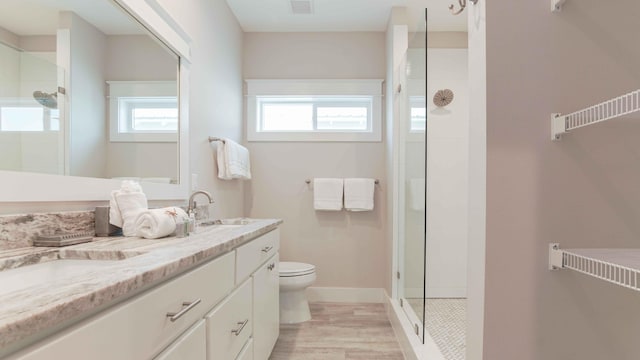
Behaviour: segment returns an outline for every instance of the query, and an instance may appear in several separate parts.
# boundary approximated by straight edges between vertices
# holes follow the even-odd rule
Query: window
[[[19,100],[12,104],[0,105],[0,131],[5,132],[32,132],[55,131],[59,130],[59,109],[46,109],[39,105],[22,105]]]
[[[426,111],[425,100],[424,96],[410,96],[409,103],[410,101],[410,132],[424,132],[426,129]]]
[[[166,82],[126,82],[109,82],[110,106],[110,141],[115,142],[177,142],[178,122],[178,114],[177,83],[172,81]]]
[[[370,131],[372,102],[370,98],[364,97],[360,98],[354,97],[302,97],[298,98],[292,97],[259,97],[257,99],[259,109],[258,115],[258,131],[266,132],[275,131],[289,132],[302,131]]]
[[[247,116],[247,137],[249,141],[381,141],[381,80],[247,80],[248,85]]]

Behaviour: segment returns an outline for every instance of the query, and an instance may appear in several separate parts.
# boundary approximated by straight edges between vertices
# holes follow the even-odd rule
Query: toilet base
[[[304,288],[303,289],[284,291],[280,291],[280,324],[292,324],[304,322],[310,320],[311,318],[309,307]]]

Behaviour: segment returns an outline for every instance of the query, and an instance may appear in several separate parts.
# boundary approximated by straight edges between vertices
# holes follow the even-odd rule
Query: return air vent
[[[312,14],[313,12],[313,5],[312,0],[290,0],[292,13],[295,14]]]

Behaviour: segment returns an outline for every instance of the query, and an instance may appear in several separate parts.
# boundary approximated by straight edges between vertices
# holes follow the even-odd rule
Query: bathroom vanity
[[[23,257],[30,265],[18,266],[13,258],[13,269],[0,271],[0,281],[9,284],[13,271],[18,277],[22,268],[52,267],[43,271],[55,271],[57,277],[44,281],[37,275],[31,284],[18,284],[13,289],[1,290],[3,302],[0,306],[0,358],[7,360],[82,359],[181,359],[225,359],[268,359],[279,334],[279,278],[278,274],[279,220],[246,220],[202,227],[188,237],[151,240],[132,238],[103,239],[58,250],[32,248],[34,253]],[[37,251],[49,252],[38,259]]]

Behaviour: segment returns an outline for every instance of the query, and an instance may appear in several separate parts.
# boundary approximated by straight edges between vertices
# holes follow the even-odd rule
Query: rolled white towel
[[[185,211],[177,207],[168,207],[164,208],[146,210],[139,213],[135,221],[136,236],[152,239],[160,238],[170,235],[175,231],[177,222],[181,222],[187,220],[188,216]]]
[[[126,180],[122,182],[121,189],[112,192],[110,202],[110,223],[114,225],[122,228],[124,236],[136,236],[135,227],[135,220],[141,211],[147,210],[148,206],[147,199],[138,182]]]

